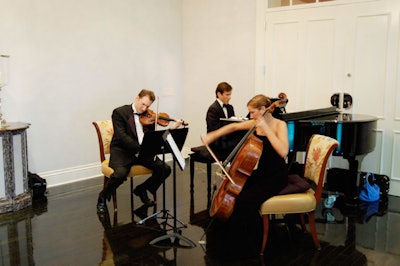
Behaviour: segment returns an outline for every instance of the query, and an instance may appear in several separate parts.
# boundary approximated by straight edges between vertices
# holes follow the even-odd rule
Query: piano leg
[[[348,186],[346,196],[346,203],[350,205],[355,205],[357,204],[358,194],[358,186],[357,182],[358,176],[358,171],[359,161],[354,158],[356,157],[352,156],[345,158],[348,160],[349,166],[349,176],[350,178],[349,183],[347,183]]]

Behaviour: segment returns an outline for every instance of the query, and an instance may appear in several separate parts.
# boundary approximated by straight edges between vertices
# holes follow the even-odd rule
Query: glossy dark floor
[[[275,223],[271,228],[265,255],[244,261],[226,262],[209,258],[206,254],[206,238],[204,234],[209,221],[207,209],[207,198],[205,168],[203,164],[196,164],[194,192],[192,196],[189,187],[189,171],[188,167],[183,171],[177,170],[176,201],[178,205],[174,214],[173,201],[172,175],[166,183],[166,201],[165,208],[169,212],[162,212],[154,218],[146,220],[143,224],[136,224],[144,217],[153,213],[154,209],[140,208],[140,200],[135,196],[136,213],[132,220],[129,197],[129,182],[124,183],[118,190],[118,215],[111,212],[109,216],[99,217],[96,213],[95,206],[98,193],[101,188],[102,178],[49,189],[47,201],[37,202],[32,206],[18,212],[0,215],[0,254],[0,265],[400,265],[400,198],[390,196],[386,206],[383,202],[379,206],[349,207],[338,198],[333,208],[319,208],[317,230],[322,247],[320,251],[315,250],[310,235],[301,233],[298,226],[286,226],[281,223]],[[158,195],[158,204],[156,211],[163,210],[163,196],[160,188]],[[180,237],[174,236],[174,222],[176,222],[176,231]],[[140,183],[144,179],[138,178],[135,182]],[[166,232],[170,237],[162,239]],[[110,211],[113,205],[108,203]],[[174,215],[178,220],[171,219]],[[192,243],[197,247],[191,248]]]

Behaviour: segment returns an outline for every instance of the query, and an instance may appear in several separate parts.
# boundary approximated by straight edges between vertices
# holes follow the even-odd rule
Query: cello
[[[233,211],[237,196],[238,196],[247,180],[251,175],[261,155],[263,148],[263,142],[253,134],[256,128],[255,124],[244,136],[234,149],[222,164],[211,150],[207,144],[206,147],[219,165],[225,176],[220,185],[217,192],[214,196],[210,209],[210,216],[218,219],[224,221],[228,220]],[[283,106],[287,103],[287,96],[283,93],[279,93],[279,100],[274,101],[264,112],[263,116],[268,113],[272,113],[276,107]],[[232,162],[228,172],[227,172],[225,168],[235,155],[234,159]]]

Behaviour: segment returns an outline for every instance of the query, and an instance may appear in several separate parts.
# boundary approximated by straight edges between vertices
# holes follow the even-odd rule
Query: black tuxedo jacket
[[[240,140],[243,135],[241,132],[235,132],[230,134],[223,136],[214,142],[210,144],[211,149],[212,149],[220,160],[224,160],[230,153],[236,145]],[[228,123],[220,120],[222,118],[226,118],[223,110],[221,106],[217,100],[216,100],[209,106],[206,117],[207,128],[207,132],[210,132],[216,130],[221,127]],[[227,108],[228,118],[236,115],[235,114],[234,109],[232,105],[228,105]]]
[[[134,164],[136,159],[137,159],[135,155],[139,152],[140,146],[136,130],[134,116],[133,112],[132,105],[125,105],[115,109],[112,114],[112,119],[114,131],[113,137],[110,146],[110,167],[123,166],[130,165]],[[154,130],[155,126],[154,124],[150,126],[144,126],[142,131],[146,132],[150,130]]]
[[[207,128],[207,132],[210,132],[216,130],[226,124],[220,121],[221,118],[226,118],[223,109],[217,100],[216,100],[209,106],[206,117]],[[229,118],[236,115],[235,114],[233,106],[229,104],[226,108],[227,108],[228,118]]]

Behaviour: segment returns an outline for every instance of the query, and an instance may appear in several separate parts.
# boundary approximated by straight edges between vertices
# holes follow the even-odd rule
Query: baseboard
[[[400,180],[398,179],[394,179],[393,177],[390,181],[390,188],[389,195],[398,196],[400,196],[400,192],[399,194],[400,188]]]
[[[48,188],[67,184],[79,181],[82,181],[102,176],[100,163],[93,163],[91,164],[83,165],[75,167],[68,168],[45,172],[38,173],[39,176],[46,179]]]

